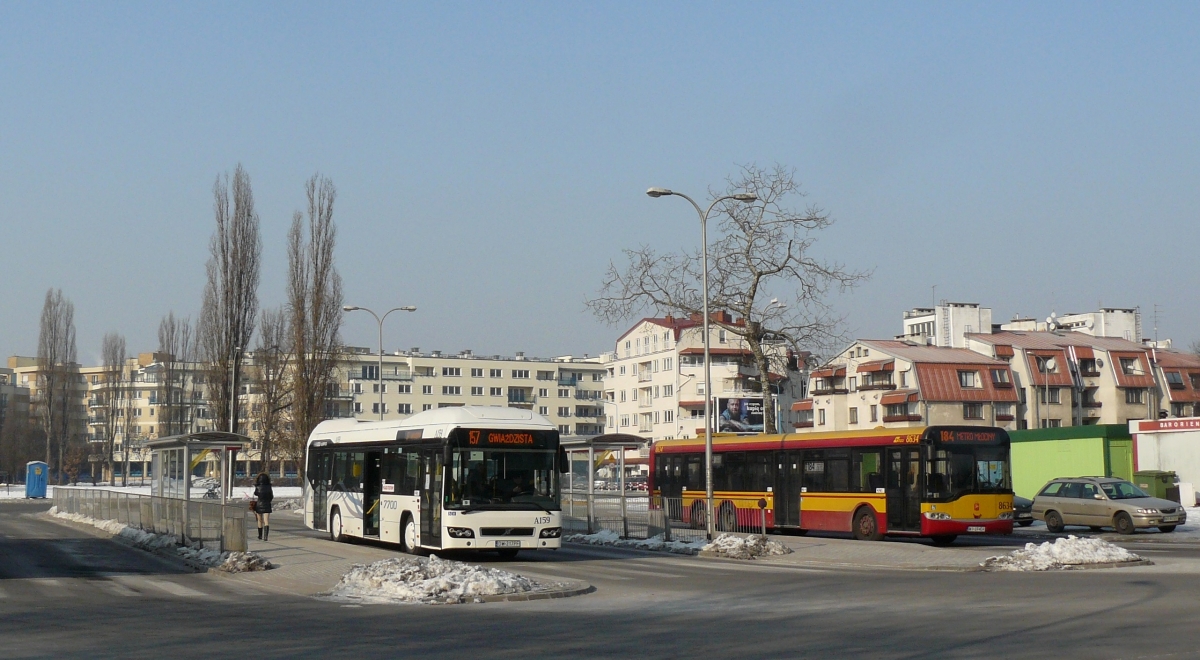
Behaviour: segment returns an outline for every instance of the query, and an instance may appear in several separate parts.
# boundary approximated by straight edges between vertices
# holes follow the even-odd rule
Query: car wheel
[[[1061,515],[1056,511],[1047,511],[1044,516],[1044,520],[1048,531],[1055,533],[1061,532],[1065,529]]]
[[[1173,532],[1177,526],[1175,525],[1164,525],[1159,527],[1160,532],[1167,533]]]
[[[345,539],[342,526],[342,521],[339,510],[335,509],[331,512],[330,517],[329,530],[330,540],[336,542],[343,542]]]
[[[1020,521],[1019,520],[1018,525],[1024,527],[1028,527],[1032,525],[1034,521]]]
[[[938,546],[950,546],[956,539],[958,535],[936,535],[931,537],[934,544]]]
[[[873,510],[868,507],[862,507],[856,512],[853,523],[853,528],[854,538],[858,540],[880,540],[882,536],[879,531],[877,518]]]
[[[1131,517],[1126,512],[1118,512],[1114,517],[1114,526],[1119,534],[1128,535],[1135,533],[1135,528]]]

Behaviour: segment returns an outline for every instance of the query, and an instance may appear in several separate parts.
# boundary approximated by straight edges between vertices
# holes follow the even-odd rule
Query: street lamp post
[[[361,310],[369,313],[377,320],[379,336],[379,356],[377,377],[378,381],[377,385],[379,396],[378,411],[380,420],[383,420],[383,412],[384,408],[383,399],[383,382],[382,378],[383,362],[383,350],[382,329],[384,321],[391,312],[398,311],[414,312],[417,308],[414,306],[404,306],[391,309],[384,313],[382,318],[373,311],[367,308],[358,306],[347,305],[343,307],[343,311],[348,312]]]
[[[702,242],[703,338],[705,385],[705,451],[706,513],[705,518],[707,538],[711,540],[714,535],[714,521],[712,463],[712,417],[711,396],[712,388],[709,329],[709,300],[706,225],[709,213],[720,202],[731,199],[742,202],[752,202],[757,200],[757,195],[750,193],[743,193],[718,197],[704,210],[691,198],[684,194],[662,188],[649,188],[646,193],[649,197],[677,196],[687,200],[696,210],[700,218]]]

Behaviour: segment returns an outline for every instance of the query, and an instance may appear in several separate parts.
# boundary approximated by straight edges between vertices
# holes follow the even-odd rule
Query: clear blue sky
[[[623,330],[598,323],[582,307],[608,263],[627,246],[696,247],[700,239],[694,212],[681,200],[647,198],[644,189],[659,185],[701,196],[744,163],[793,165],[809,196],[839,221],[819,245],[822,255],[876,271],[873,281],[835,302],[859,337],[887,337],[900,331],[901,312],[937,297],[991,305],[997,318],[1141,305],[1151,334],[1153,306],[1160,305],[1159,333],[1184,345],[1200,337],[1196,246],[1200,223],[1200,11],[1195,3],[597,3],[240,3],[9,3],[0,6],[0,354],[34,354],[43,293],[56,286],[75,302],[80,357],[97,362],[103,332],[122,331],[133,351],[153,350],[158,320],[169,311],[197,316],[212,225],[211,189],[214,178],[241,162],[253,177],[265,248],[261,298],[265,306],[283,302],[286,229],[313,172],[329,175],[338,187],[339,262],[349,303],[378,308],[415,303],[420,311],[387,321],[385,346],[512,354],[598,353]],[[356,313],[346,318],[345,337],[354,345],[375,346],[375,321]]]

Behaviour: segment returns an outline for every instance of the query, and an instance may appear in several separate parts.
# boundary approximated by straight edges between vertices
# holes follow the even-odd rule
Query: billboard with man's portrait
[[[718,398],[716,408],[717,422],[716,427],[718,432],[747,433],[762,433],[764,428],[763,401],[759,398]]]

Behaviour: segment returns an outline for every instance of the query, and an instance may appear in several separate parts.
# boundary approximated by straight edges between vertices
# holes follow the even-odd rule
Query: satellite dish
[[[1097,368],[1103,368],[1104,364],[1103,360],[1098,358],[1095,361]]]
[[[1088,329],[1092,329],[1094,326],[1094,320],[1090,318],[1088,318],[1085,322],[1085,327]]]
[[[1045,364],[1047,372],[1053,372],[1057,370],[1057,364],[1055,358],[1051,357],[1046,360]]]

